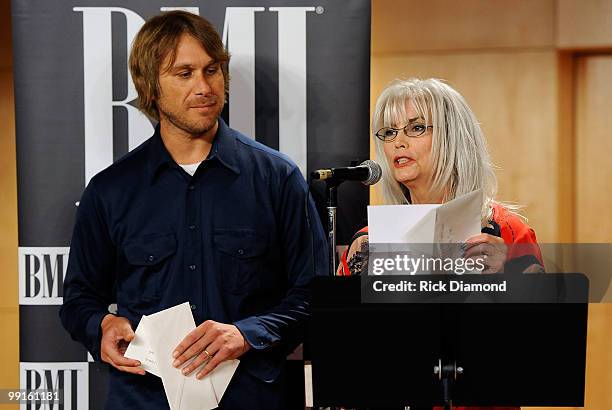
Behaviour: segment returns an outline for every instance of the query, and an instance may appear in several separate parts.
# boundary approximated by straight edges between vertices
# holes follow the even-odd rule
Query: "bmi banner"
[[[106,365],[92,362],[84,348],[71,340],[60,324],[58,315],[72,229],[79,199],[90,178],[151,136],[155,127],[135,106],[136,93],[126,65],[131,42],[146,19],[163,11],[180,8],[204,16],[216,26],[232,56],[230,67],[230,96],[223,115],[230,126],[292,157],[305,175],[314,169],[348,165],[369,157],[370,0],[320,1],[263,0],[219,1],[125,0],[12,0],[18,176],[19,224],[19,275],[21,388],[62,390],[65,409],[103,408],[106,385]],[[339,243],[345,243],[355,230],[364,225],[368,190],[356,183],[347,183],[340,188]],[[322,188],[315,186],[312,191],[323,207]],[[52,405],[21,405],[25,408],[56,408]]]

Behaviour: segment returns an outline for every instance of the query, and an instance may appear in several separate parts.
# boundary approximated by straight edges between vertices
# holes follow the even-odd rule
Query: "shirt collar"
[[[212,144],[211,150],[206,160],[212,160],[217,161],[236,174],[240,174],[240,169],[238,165],[237,141],[232,129],[227,126],[223,119],[218,117],[218,128]],[[160,124],[157,125],[149,147],[149,160],[148,164],[151,184],[162,167],[178,167],[163,143],[160,132]]]
[[[232,129],[227,126],[223,119],[219,116],[218,120],[219,126],[211,148],[211,150],[207,159],[209,160],[216,159],[225,166],[236,174],[240,174],[237,146],[237,139]]]

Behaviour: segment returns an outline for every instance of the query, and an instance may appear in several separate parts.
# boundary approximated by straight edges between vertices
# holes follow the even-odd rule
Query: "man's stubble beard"
[[[175,113],[158,104],[159,113],[164,115],[162,116],[176,128],[186,132],[190,138],[197,138],[214,128],[221,113],[224,104],[221,104],[214,116],[207,116],[202,119],[202,121],[193,121],[188,119],[186,113]]]

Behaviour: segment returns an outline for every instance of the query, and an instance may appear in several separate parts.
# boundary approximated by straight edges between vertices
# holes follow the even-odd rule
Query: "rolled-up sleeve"
[[[72,238],[66,276],[64,282],[63,304],[59,312],[62,323],[73,339],[82,343],[96,360],[100,360],[101,321],[108,312],[108,305],[114,301],[113,295],[115,248],[108,233],[104,207],[95,191],[93,179],[83,194],[78,208],[76,221]]]

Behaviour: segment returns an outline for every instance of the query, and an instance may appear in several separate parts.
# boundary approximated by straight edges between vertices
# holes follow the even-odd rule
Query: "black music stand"
[[[588,283],[583,276],[574,276],[572,280],[582,281],[578,288],[585,303],[455,303],[361,304],[360,277],[318,277],[313,283],[313,317],[309,334],[309,343],[312,365],[314,404],[319,407],[340,406],[351,408],[418,408],[435,406],[583,406],[584,396]],[[558,281],[558,274],[547,274],[538,278],[540,287],[543,280]]]

